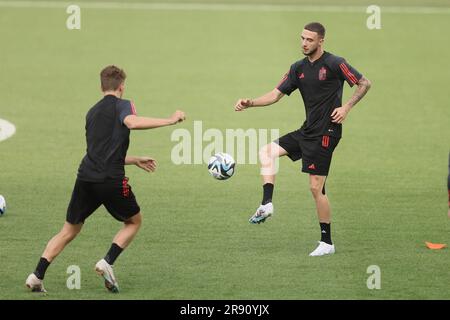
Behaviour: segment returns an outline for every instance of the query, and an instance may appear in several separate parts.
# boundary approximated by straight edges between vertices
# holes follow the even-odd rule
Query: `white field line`
[[[98,2],[92,1],[88,2],[80,1],[74,1],[70,2],[64,1],[0,1],[0,7],[13,8],[66,8],[72,4],[78,5],[82,8],[91,9],[112,9],[135,10],[164,10],[187,11],[254,11],[277,12],[341,12],[362,13],[366,12],[367,7],[363,6],[311,5],[297,5],[241,4],[218,4],[196,3],[130,3],[108,2]],[[381,6],[381,13],[410,14],[450,14],[450,7],[421,7],[407,6],[403,7],[397,6]]]
[[[15,133],[16,129],[14,125],[6,120],[0,119],[0,141],[5,140],[11,137]]]

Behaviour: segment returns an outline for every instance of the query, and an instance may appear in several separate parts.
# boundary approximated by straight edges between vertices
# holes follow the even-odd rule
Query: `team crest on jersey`
[[[327,71],[325,67],[322,67],[319,71],[319,80],[326,80],[326,73]]]

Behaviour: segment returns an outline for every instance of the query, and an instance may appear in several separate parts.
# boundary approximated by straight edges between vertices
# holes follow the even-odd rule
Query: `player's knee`
[[[142,216],[140,213],[135,216],[136,218],[135,224],[140,227],[142,224]]]
[[[60,232],[60,236],[64,239],[63,240],[67,242],[72,240],[77,236],[80,231],[81,230],[75,229],[64,229]]]
[[[140,227],[142,224],[142,215],[139,213],[133,216],[124,223],[127,224],[131,224],[137,227]]]
[[[318,197],[322,195],[322,190],[323,188],[318,184],[312,184],[311,183],[310,188],[312,194],[315,198]]]
[[[270,144],[269,144],[262,147],[259,152],[259,156],[261,163],[266,163],[272,161],[274,157],[272,155],[271,148]]]
[[[63,240],[68,242],[69,241],[73,240],[80,232],[81,230],[82,224],[77,225],[73,224],[70,224],[66,222],[66,223],[62,229],[59,234]]]
[[[263,146],[259,151],[259,158],[262,163],[267,157],[267,146]]]

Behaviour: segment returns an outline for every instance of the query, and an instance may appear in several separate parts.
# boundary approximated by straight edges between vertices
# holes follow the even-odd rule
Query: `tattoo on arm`
[[[357,85],[357,87],[353,95],[347,103],[350,107],[352,107],[360,101],[365,95],[370,88],[371,87],[371,83],[368,79],[363,76],[359,81]]]

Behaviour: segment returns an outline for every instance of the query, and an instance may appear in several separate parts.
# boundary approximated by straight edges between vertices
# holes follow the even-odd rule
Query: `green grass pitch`
[[[450,243],[446,185],[450,130],[450,112],[448,96],[450,43],[444,37],[450,26],[449,13],[382,13],[382,30],[367,30],[365,12],[220,10],[176,10],[82,9],[81,30],[67,30],[65,8],[13,8],[0,6],[0,86],[1,90],[0,117],[17,125],[16,135],[0,143],[0,193],[7,199],[8,211],[0,220],[0,299],[18,299],[450,299],[449,249],[433,251],[425,248],[424,241]],[[108,294],[93,269],[95,262],[104,255],[120,225],[101,209],[88,220],[81,234],[50,266],[45,281],[47,296],[30,294],[23,285],[27,275],[33,270],[46,243],[62,226],[79,163],[85,151],[84,118],[87,111],[101,96],[97,75],[103,66],[115,63],[128,71],[125,98],[134,99],[138,114],[164,118],[177,108],[186,111],[189,120],[179,126],[192,131],[194,119],[203,121],[204,129],[279,128],[281,135],[297,128],[304,121],[304,107],[297,92],[271,107],[239,113],[233,111],[234,102],[240,97],[254,97],[272,89],[293,62],[301,58],[299,36],[304,23],[319,20],[327,27],[326,50],[344,57],[374,83],[367,96],[352,110],[343,127],[343,138],[335,152],[327,188],[333,211],[332,235],[338,253],[331,257],[311,258],[307,254],[314,249],[320,232],[306,174],[299,173],[299,164],[282,158],[274,193],[275,217],[263,225],[249,225],[248,219],[262,198],[258,165],[238,165],[235,177],[227,181],[216,181],[209,176],[205,165],[174,165],[170,160],[172,127],[131,133],[130,154],[155,156],[160,166],[153,175],[134,167],[127,167],[127,175],[142,209],[144,224],[133,244],[118,258],[115,269],[122,292],[118,295]],[[70,290],[66,288],[67,269],[71,264],[81,267],[81,290]],[[369,290],[366,285],[369,265],[381,267],[381,290]],[[425,1],[396,1],[397,5],[422,5]],[[434,1],[429,4],[447,6],[449,1]],[[346,85],[345,98],[354,91]],[[379,1],[381,7],[392,2]]]

